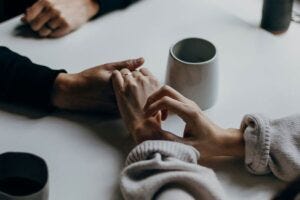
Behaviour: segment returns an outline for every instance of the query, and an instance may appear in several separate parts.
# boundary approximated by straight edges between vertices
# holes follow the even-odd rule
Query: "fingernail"
[[[144,58],[143,57],[139,57],[141,58],[135,59],[135,64],[142,64],[144,62]]]

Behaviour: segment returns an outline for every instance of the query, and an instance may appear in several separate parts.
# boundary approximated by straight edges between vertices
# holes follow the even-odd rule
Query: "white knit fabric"
[[[146,141],[132,150],[127,159],[127,165],[122,173],[121,180],[121,188],[124,198],[130,200],[146,200],[155,199],[155,195],[163,190],[167,190],[176,186],[187,190],[191,195],[197,199],[221,199],[224,195],[221,186],[214,173],[211,169],[197,165],[199,154],[197,150],[190,146],[174,142],[164,141]],[[177,199],[178,192],[174,192],[174,195],[160,195],[163,196],[168,196],[169,199]],[[186,195],[182,193],[180,194],[187,197],[182,199],[190,199],[190,195]]]
[[[242,128],[245,129],[244,135],[245,143],[245,161],[246,167],[250,172],[258,175],[262,174],[273,173],[278,178],[285,181],[291,181],[300,175],[300,115],[295,115],[275,120],[269,119],[261,115],[246,115],[242,123]]]
[[[155,199],[164,200],[169,199],[171,200],[180,198],[181,199],[226,199],[225,195],[217,178],[212,170],[197,164],[200,155],[198,151],[190,146],[174,142],[164,141],[147,141],[134,148],[128,156],[125,167],[121,176],[121,188],[124,198],[130,200],[146,200]],[[259,115],[246,115],[241,124],[244,131],[245,147],[245,160],[246,168],[252,173],[259,175],[272,173],[281,180],[290,181],[300,175],[300,115],[296,115],[276,120],[271,120]]]

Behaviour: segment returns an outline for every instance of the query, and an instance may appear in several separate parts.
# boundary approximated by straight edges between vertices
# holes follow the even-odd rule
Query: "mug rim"
[[[45,169],[45,180],[42,184],[40,189],[31,193],[23,195],[15,195],[2,191],[0,191],[0,195],[3,195],[10,198],[28,198],[44,193],[48,193],[49,181],[49,171],[47,163],[43,158],[38,155],[32,153],[26,152],[11,151],[0,154],[0,156],[14,156],[18,155],[24,156],[28,156],[33,159],[40,161],[43,166]]]
[[[205,39],[197,37],[187,37],[189,38],[185,38],[178,41],[176,43],[171,46],[169,51],[171,56],[172,56],[172,58],[184,64],[189,65],[201,65],[206,64],[210,62],[216,58],[217,56],[217,49],[215,45],[211,42]],[[180,59],[176,56],[175,55],[173,51],[174,48],[177,44],[186,40],[190,40],[191,39],[195,39],[203,41],[208,43],[214,48],[215,52],[214,56],[208,60],[200,62],[191,62],[185,61],[181,59]]]

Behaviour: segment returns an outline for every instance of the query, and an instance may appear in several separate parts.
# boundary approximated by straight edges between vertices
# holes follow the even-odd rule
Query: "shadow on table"
[[[213,169],[216,173],[219,179],[224,179],[228,185],[235,185],[241,188],[245,191],[263,191],[267,190],[275,194],[286,186],[286,183],[278,179],[271,174],[265,175],[257,175],[251,174],[246,170],[243,159],[239,159],[230,157],[218,157],[220,158],[215,158],[207,160],[200,162],[200,164]],[[223,186],[226,191],[227,186],[223,185]]]
[[[104,142],[113,147],[119,152],[123,159],[124,164],[127,155],[133,147],[133,142],[129,135],[126,131],[119,117],[101,113],[87,113],[60,111],[49,112],[30,107],[29,106],[19,105],[4,102],[0,102],[0,110],[6,112],[17,115],[23,116],[23,117],[35,120],[36,119],[40,119],[47,116],[50,116],[64,119],[65,120],[73,122],[82,126],[86,129],[90,130],[89,133],[93,135],[94,138],[99,139],[99,141]],[[119,185],[115,185],[115,191],[113,194],[113,199],[123,199],[120,192]],[[123,165],[122,163],[118,168],[122,169]]]
[[[118,116],[102,113],[83,113],[63,111],[59,111],[52,114],[52,116],[62,118],[80,125],[89,130],[93,133],[95,137],[102,141],[104,141],[115,148],[119,151],[125,156],[129,153],[129,149],[133,146],[132,140],[129,135],[126,131],[123,125],[122,121]]]
[[[39,38],[38,34],[36,32],[32,31],[32,30],[28,25],[24,24],[18,24],[20,25],[16,26],[13,32],[13,36],[14,35],[18,37],[29,38]]]
[[[44,110],[42,110],[25,105],[27,106],[25,106],[21,104],[18,104],[18,105],[6,102],[4,102],[0,101],[0,110],[10,113],[18,115],[21,115],[26,117],[30,119],[39,119],[44,117],[48,115],[49,113]]]
[[[97,138],[101,141],[103,141],[113,147],[119,152],[122,157],[122,161],[120,166],[117,167],[121,170],[125,161],[126,157],[134,145],[130,136],[126,131],[121,120],[115,116],[113,116],[106,114],[94,114],[76,113],[60,111],[59,112],[53,113],[52,117],[53,116],[65,119],[76,123],[81,125],[86,129],[90,130],[89,132],[96,138]],[[118,182],[114,187],[114,191],[112,195],[112,200],[116,200],[123,199],[121,193],[120,188]]]
[[[119,117],[117,116],[104,113],[86,113],[80,112],[58,111],[53,111],[53,112],[22,105],[23,104],[13,104],[5,102],[0,102],[0,110],[10,113],[23,116],[30,119],[39,119],[50,115],[55,117],[62,118],[80,125],[86,128],[96,135],[96,137],[114,147],[118,150],[123,154],[127,154],[132,146],[133,144],[131,139],[126,132],[122,123]]]

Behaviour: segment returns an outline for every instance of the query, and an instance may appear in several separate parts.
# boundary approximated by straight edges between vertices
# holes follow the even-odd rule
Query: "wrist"
[[[238,129],[228,128],[230,129],[224,129],[224,131],[221,138],[218,141],[221,150],[221,154],[224,156],[231,156],[240,157],[244,157],[245,151],[245,146],[244,141],[243,134],[242,130]]]
[[[66,96],[68,93],[70,86],[71,88],[72,82],[71,75],[66,73],[59,73],[54,82],[51,98],[51,105],[57,108],[64,109],[67,107],[66,104]]]
[[[149,119],[145,119],[136,125],[134,127],[132,130],[132,134],[134,139],[137,144],[139,144],[147,140],[155,140],[160,139],[158,134],[160,130],[160,124],[155,118],[151,118]]]

